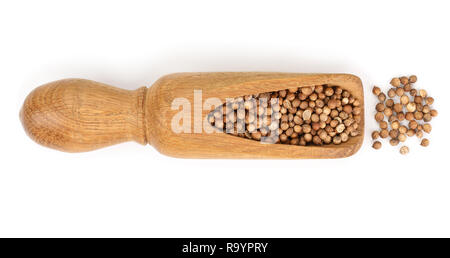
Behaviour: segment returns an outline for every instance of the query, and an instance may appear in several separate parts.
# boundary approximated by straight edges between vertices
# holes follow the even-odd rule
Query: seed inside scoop
[[[237,136],[264,142],[298,145],[304,146],[309,145],[338,144],[347,142],[350,138],[360,134],[359,127],[361,120],[361,112],[360,101],[356,99],[347,91],[338,86],[317,85],[249,95],[228,99],[226,103],[212,111],[208,116],[208,121],[216,130]]]

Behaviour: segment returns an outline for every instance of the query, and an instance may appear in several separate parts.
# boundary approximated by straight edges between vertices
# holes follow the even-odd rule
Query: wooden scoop
[[[162,77],[149,88],[144,87],[131,91],[117,88],[97,82],[81,79],[68,79],[52,82],[39,87],[32,91],[26,99],[20,113],[21,120],[27,134],[38,143],[51,148],[69,152],[79,152],[88,151],[127,141],[134,141],[144,145],[148,143],[164,154],[175,157],[190,158],[260,158],[289,159],[312,158],[341,158],[354,154],[362,145],[364,133],[364,101],[362,84],[357,76],[346,74],[305,74],[283,73],[179,73]],[[206,105],[209,100],[218,98],[223,104],[228,98],[305,86],[320,85],[323,84],[339,86],[347,90],[360,101],[362,107],[360,129],[360,134],[339,145],[303,146],[280,144],[269,144],[224,133],[206,133],[201,123],[214,107]],[[180,132],[178,123],[173,124],[182,115],[183,128]],[[182,109],[189,112],[180,113]]]

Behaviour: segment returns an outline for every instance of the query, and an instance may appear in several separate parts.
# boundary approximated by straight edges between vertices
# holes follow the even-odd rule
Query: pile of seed
[[[361,112],[360,101],[354,98],[349,91],[345,90],[338,86],[318,85],[290,89],[273,92],[269,92],[229,99],[221,106],[212,111],[207,118],[210,124],[220,131],[245,138],[272,143],[290,144],[304,146],[309,145],[338,144],[347,142],[350,137],[360,134],[358,126],[361,120]]]
[[[378,138],[389,138],[389,142],[392,146],[396,146],[406,141],[407,137],[411,137],[415,136],[421,140],[421,145],[425,147],[429,145],[429,140],[423,137],[424,132],[428,134],[431,132],[432,128],[429,123],[433,117],[437,116],[438,112],[430,106],[434,103],[434,99],[428,95],[426,91],[422,89],[415,89],[414,84],[417,80],[417,76],[413,75],[409,77],[404,76],[399,78],[393,78],[390,83],[393,87],[388,90],[387,95],[381,91],[380,87],[374,86],[372,91],[377,97],[379,102],[376,106],[375,120],[378,122],[380,130],[372,131],[372,138],[374,142],[372,147],[376,149],[380,149],[382,145]],[[407,146],[400,147],[400,153],[405,155],[410,152]]]

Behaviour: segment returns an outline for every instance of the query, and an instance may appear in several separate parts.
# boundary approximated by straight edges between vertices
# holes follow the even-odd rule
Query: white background
[[[448,1],[112,1],[4,1],[0,2],[0,85],[1,89],[0,236],[81,237],[349,237],[450,236],[450,172],[448,168],[448,135],[450,37],[448,31],[450,21]],[[150,146],[126,143],[87,153],[68,154],[41,147],[26,136],[17,116],[23,100],[32,89],[46,82],[69,77],[86,78],[129,89],[151,84],[161,76],[170,73],[200,71],[342,72],[355,74],[362,79],[366,97],[366,137],[362,149],[352,157],[338,160],[185,160],[163,156]],[[411,155],[403,156],[386,142],[381,150],[372,150],[369,134],[376,126],[373,118],[375,99],[370,91],[375,83],[386,90],[391,77],[405,74],[418,74],[417,87],[424,88],[434,97],[439,116],[432,121],[433,128],[428,149],[419,146],[417,139],[408,139]]]

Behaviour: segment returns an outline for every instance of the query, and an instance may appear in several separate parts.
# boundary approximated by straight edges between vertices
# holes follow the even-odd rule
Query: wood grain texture
[[[43,145],[65,151],[75,152],[91,150],[125,141],[133,140],[142,144],[149,143],[162,153],[173,157],[190,158],[241,158],[264,159],[337,158],[351,156],[361,147],[364,135],[364,100],[362,84],[357,76],[346,74],[305,74],[283,73],[181,73],[164,76],[146,91],[144,87],[135,91],[123,90],[99,83],[86,80],[71,79],[54,82],[40,87],[28,95],[21,112],[21,118],[25,129],[32,139]],[[171,107],[173,100],[177,98],[185,98],[194,106],[194,90],[201,90],[203,101],[208,98],[218,98],[223,102],[230,98],[251,94],[274,91],[296,87],[319,85],[324,84],[341,87],[350,91],[353,96],[361,101],[361,134],[340,145],[308,146],[300,146],[280,144],[268,144],[223,133],[193,133],[175,133],[171,127],[172,118],[180,111]],[[201,118],[205,118],[211,110],[201,108]],[[191,114],[192,125],[195,116]]]
[[[143,87],[135,91],[128,91],[92,81],[79,79],[67,79],[50,83],[37,88],[29,94],[24,103],[20,115],[21,121],[28,135],[37,142],[45,146],[64,151],[73,152],[83,152],[127,141],[135,141],[142,144],[147,144],[144,129],[144,113],[143,104],[147,88]]]

